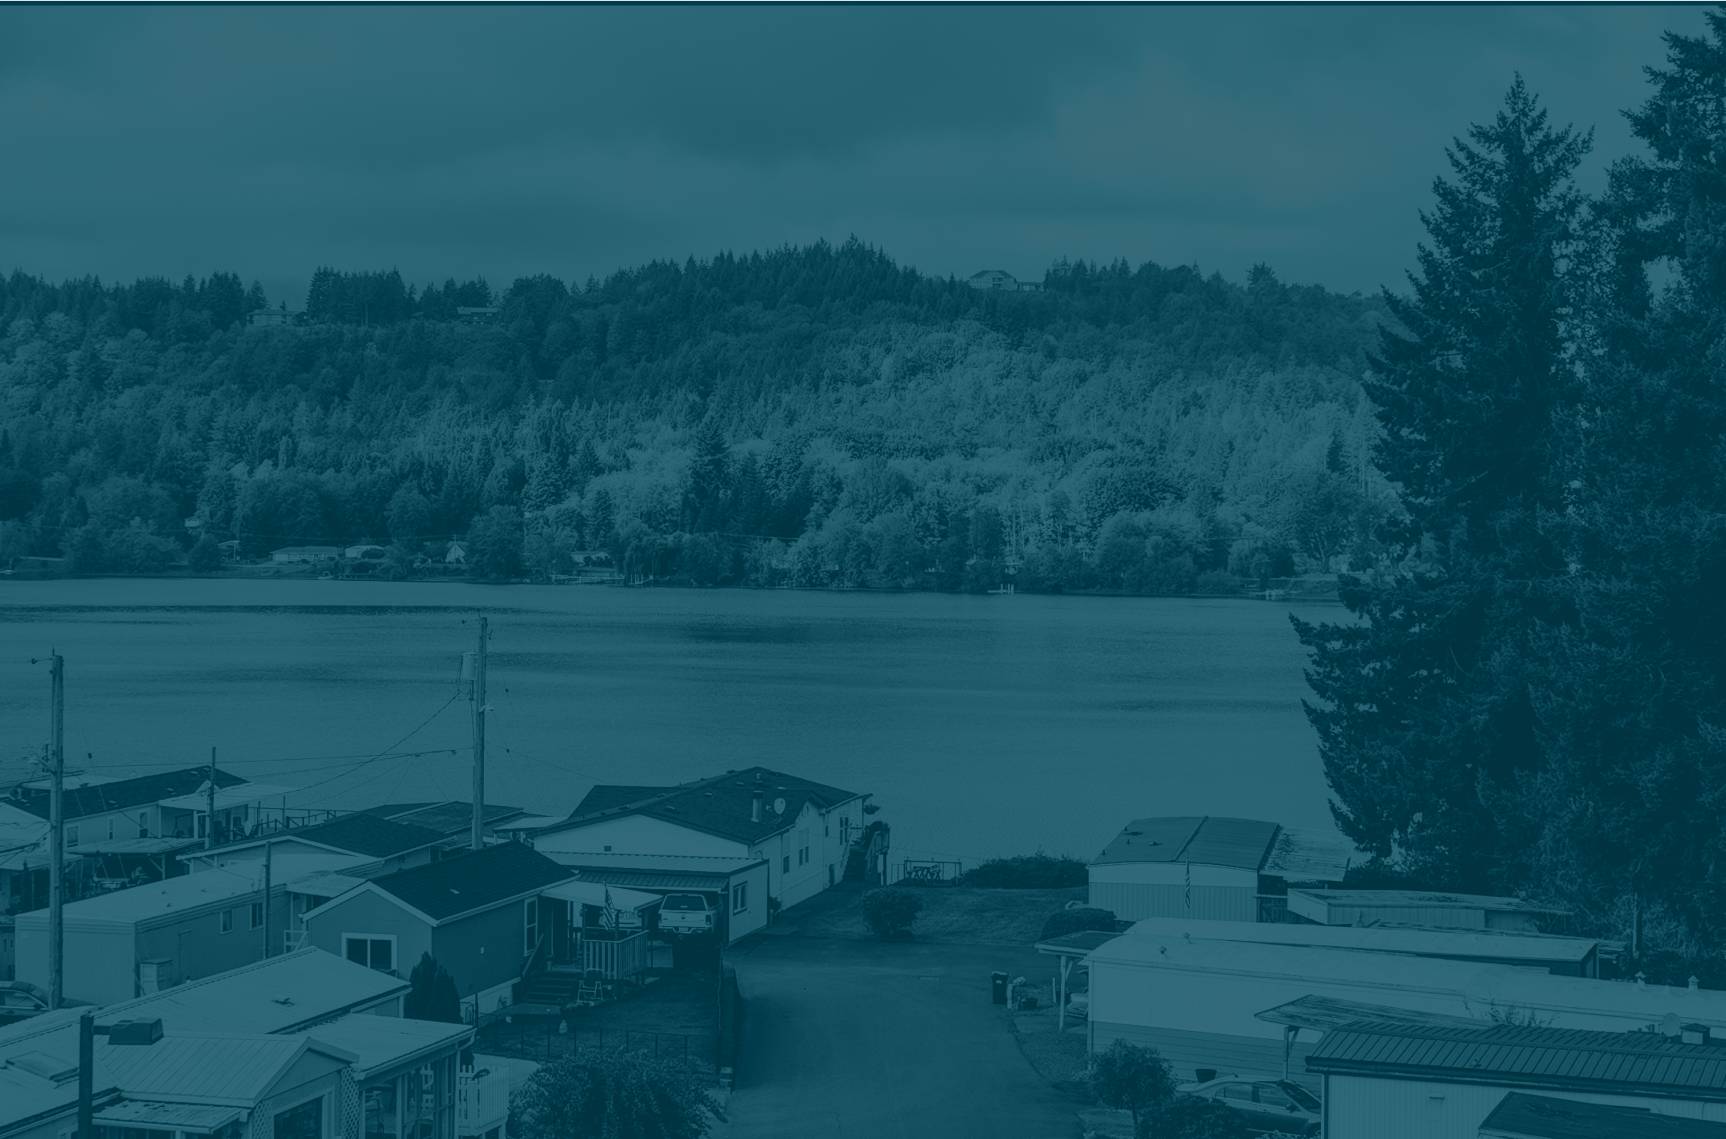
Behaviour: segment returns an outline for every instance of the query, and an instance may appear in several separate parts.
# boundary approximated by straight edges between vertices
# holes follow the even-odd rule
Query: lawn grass
[[[1084,887],[1027,890],[929,886],[904,888],[921,899],[924,905],[913,926],[913,937],[917,942],[1026,947],[1035,944],[1050,913],[1063,909],[1069,901],[1085,899]],[[828,891],[829,896],[787,912],[786,917],[803,936],[842,938],[872,937],[862,918],[860,891]]]

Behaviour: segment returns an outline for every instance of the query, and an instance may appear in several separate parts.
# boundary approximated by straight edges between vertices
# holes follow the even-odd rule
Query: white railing
[[[457,1082],[457,1133],[460,1139],[483,1136],[492,1129],[502,1127],[507,1119],[509,1106],[509,1087],[506,1072],[483,1069],[460,1073]]]
[[[292,953],[306,946],[308,931],[304,928],[292,929],[284,931],[284,953]]]

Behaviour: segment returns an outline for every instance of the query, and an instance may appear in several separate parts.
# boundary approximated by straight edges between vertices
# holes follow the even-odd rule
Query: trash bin
[[[992,986],[992,999],[994,1004],[1001,1005],[1007,1004],[1008,998],[1008,973],[997,971],[991,974]]]

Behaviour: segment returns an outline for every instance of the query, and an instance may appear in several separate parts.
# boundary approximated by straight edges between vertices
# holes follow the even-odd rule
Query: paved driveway
[[[989,973],[994,969],[1035,975],[1048,973],[1048,961],[1027,950],[807,938],[795,935],[765,938],[733,955],[746,1003],[740,1071],[729,1109],[728,1139],[819,1139],[838,1136],[877,1139],[1069,1139],[1076,1134],[1074,1108],[1039,1079],[1021,1055],[1006,1025],[1004,1010],[990,1003]]]

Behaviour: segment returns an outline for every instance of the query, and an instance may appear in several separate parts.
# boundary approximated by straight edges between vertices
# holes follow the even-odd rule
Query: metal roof
[[[249,1108],[262,1099],[295,1061],[308,1050],[324,1052],[341,1064],[352,1063],[354,1056],[301,1035],[241,1035],[226,1033],[172,1033],[148,1046],[115,1045],[100,1037],[93,1048],[97,1081],[110,1082],[126,1095],[146,1099],[223,1104]]]
[[[1538,964],[1580,964],[1596,951],[1597,943],[1589,939],[1523,933],[1501,934],[1491,931],[1410,927],[1342,926],[1269,922],[1265,923],[1176,918],[1151,918],[1135,922],[1125,937],[1189,938],[1199,941],[1245,942],[1279,945],[1338,948],[1428,957]]]
[[[215,796],[215,808],[219,810],[254,803],[266,798],[282,796],[295,792],[298,788],[278,785],[249,782],[225,787],[219,787]],[[163,807],[200,812],[207,811],[210,805],[207,792],[196,792],[161,800],[158,804]]]
[[[1291,882],[1341,882],[1351,865],[1361,859],[1361,854],[1352,842],[1336,832],[1312,828],[1280,827],[1262,871]]]
[[[157,993],[106,1007],[102,1013],[104,1022],[132,1019],[161,1018],[168,1029],[278,1033],[371,1007],[408,991],[409,982],[349,961],[320,949],[310,947],[219,974],[189,981]]]
[[[1603,1104],[1510,1092],[1479,1126],[1480,1139],[1726,1139],[1726,1123],[1658,1114],[1646,1108]]]
[[[661,903],[661,895],[629,889],[603,881],[587,880],[571,880],[552,886],[543,892],[545,896],[576,902],[581,904],[604,907],[609,903],[612,908],[637,910]]]
[[[1080,931],[1037,942],[1035,947],[1039,953],[1058,957],[1075,956],[1082,957],[1121,935],[1117,932],[1103,931]]]
[[[560,864],[579,871],[610,869],[677,872],[727,876],[763,863],[765,859],[744,856],[653,854],[606,852],[575,852],[555,851],[546,853]]]
[[[237,900],[262,890],[262,863],[218,867],[81,899],[63,906],[65,921],[145,925],[176,919],[179,915],[226,901]],[[311,873],[345,869],[366,861],[355,856],[331,853],[294,855],[275,860],[272,870],[275,882],[285,882]],[[19,921],[46,926],[46,910],[18,915]]]
[[[372,1076],[431,1054],[447,1051],[470,1042],[476,1030],[473,1025],[374,1015],[353,1015],[308,1029],[307,1033],[312,1039],[355,1056],[356,1077],[363,1082]]]
[[[1189,863],[1257,871],[1264,864],[1278,830],[1277,824],[1255,820],[1206,816],[1137,819],[1129,823],[1091,864],[1096,865],[1124,863]]]
[[[1473,1083],[1584,1090],[1599,1094],[1661,1095],[1726,1102],[1726,1043],[1692,1044],[1654,1032],[1614,1032],[1493,1025],[1475,1028],[1400,1025],[1369,1021],[1333,1030],[1324,1037],[1307,1059],[1309,1072],[1462,1081]]]
[[[244,1113],[237,1107],[126,1100],[116,1103],[95,1113],[94,1122],[100,1125],[123,1127],[139,1127],[206,1132],[214,1131],[239,1118]]]
[[[1563,914],[1568,911],[1512,897],[1479,895],[1432,891],[1396,890],[1356,890],[1305,888],[1289,891],[1333,905],[1367,908],[1387,907],[1402,908],[1440,908],[1479,909],[1497,912],[1539,914]]]
[[[1309,995],[1254,1014],[1255,1018],[1267,1022],[1298,1028],[1325,1031],[1366,1020],[1392,1024],[1443,1025],[1472,1028],[1481,1026],[1483,1022],[1468,1018],[1314,995]]]

